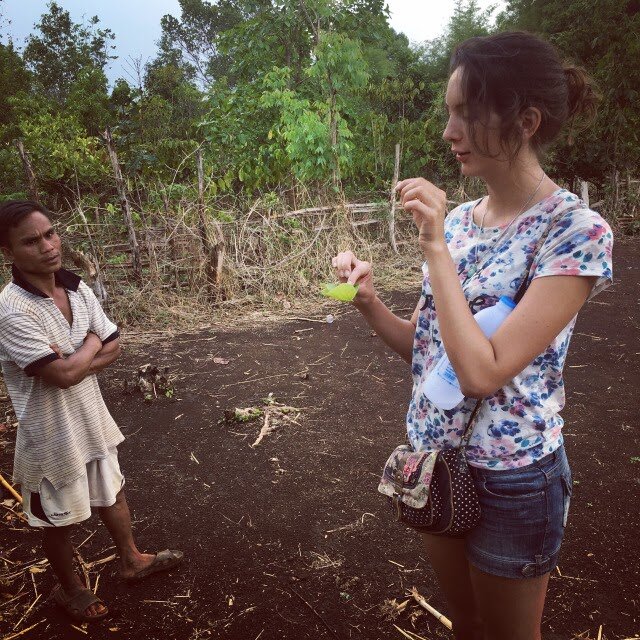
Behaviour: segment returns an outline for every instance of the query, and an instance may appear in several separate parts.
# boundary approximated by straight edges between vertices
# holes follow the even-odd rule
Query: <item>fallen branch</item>
[[[300,595],[296,590],[291,587],[284,587],[298,597],[318,618],[322,622],[325,627],[332,635],[337,640],[339,640],[339,638],[335,631],[330,627],[322,615],[317,612],[315,608]]]
[[[32,603],[27,610],[16,624],[14,625],[13,630],[17,629],[17,627],[19,627],[23,620],[25,620],[28,615],[40,598],[42,594],[39,594]]]
[[[28,520],[24,513],[16,512],[13,510],[16,505],[14,505],[14,507],[9,507],[5,505],[1,504],[0,504],[3,508],[14,516],[20,519],[26,523],[28,523]]]
[[[0,484],[8,490],[17,501],[21,504],[23,503],[22,497],[15,490],[5,479],[0,473]]]
[[[447,628],[450,630],[452,629],[452,622],[428,603],[419,593],[415,587],[410,591],[411,595],[417,603],[425,609],[430,613],[440,622]]]
[[[287,320],[295,320],[309,322],[313,322],[326,324],[326,319],[318,319],[302,317],[295,317],[285,316],[286,321]]]
[[[3,637],[2,640],[12,640],[21,636],[30,631],[40,624],[46,620],[44,619],[36,623],[29,627],[28,627],[17,633],[6,636]]]
[[[413,632],[404,630],[394,624],[393,626],[406,638],[409,640],[427,640],[427,639]]]
[[[89,562],[85,564],[86,568],[89,570],[93,569],[96,566],[107,563],[116,559],[116,554],[113,554],[109,556],[98,560]]]

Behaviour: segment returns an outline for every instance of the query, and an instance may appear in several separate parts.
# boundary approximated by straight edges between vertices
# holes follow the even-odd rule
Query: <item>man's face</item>
[[[2,247],[3,254],[22,272],[43,275],[53,273],[61,268],[61,241],[50,220],[45,215],[38,211],[34,211],[22,220],[20,224],[10,229],[8,235],[8,247]]]

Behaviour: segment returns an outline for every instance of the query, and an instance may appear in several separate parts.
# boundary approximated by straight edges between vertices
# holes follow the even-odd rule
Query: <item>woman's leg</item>
[[[541,621],[549,577],[549,573],[536,577],[520,579],[506,578],[485,573],[470,565],[470,575],[476,602],[484,624],[486,640],[541,640]]]
[[[453,624],[453,632],[456,640],[482,640],[483,636],[482,627],[482,620],[478,612],[470,572],[470,567],[465,552],[465,543],[463,539],[451,538],[436,536],[424,533],[423,537],[429,559],[449,607],[448,615],[451,619]]]

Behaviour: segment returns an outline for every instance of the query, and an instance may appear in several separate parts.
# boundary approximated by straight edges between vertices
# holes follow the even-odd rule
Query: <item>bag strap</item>
[[[461,449],[467,446],[473,430],[473,424],[482,403],[484,399],[478,399],[474,408],[471,413],[466,425],[464,433],[463,433],[459,447]]]
[[[549,220],[545,229],[538,239],[530,262],[527,267],[526,273],[514,298],[516,304],[522,299],[530,283],[529,279],[531,270],[536,259],[539,250],[546,240],[557,219],[569,211],[580,206],[581,202],[579,199],[578,203],[573,203],[569,206],[564,207],[560,206],[560,211],[554,211]],[[461,439],[459,447],[461,449],[467,446],[473,431],[473,423],[484,399],[479,399],[471,413]],[[493,249],[488,257],[489,261],[493,256]],[[481,270],[480,268],[476,273]]]

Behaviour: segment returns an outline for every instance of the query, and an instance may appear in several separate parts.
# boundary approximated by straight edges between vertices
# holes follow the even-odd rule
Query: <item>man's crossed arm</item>
[[[120,356],[121,350],[118,338],[110,341],[104,346],[98,336],[90,332],[85,339],[83,345],[70,356],[65,358],[58,346],[54,344],[50,345],[52,349],[60,358],[44,365],[37,371],[36,375],[40,376],[45,382],[63,389],[76,385],[89,375],[98,373],[111,364]]]

